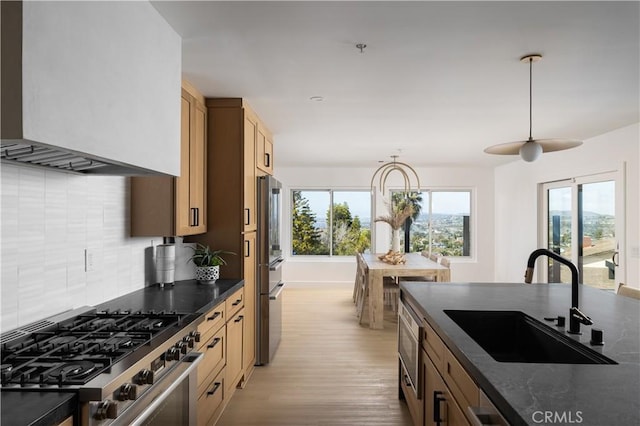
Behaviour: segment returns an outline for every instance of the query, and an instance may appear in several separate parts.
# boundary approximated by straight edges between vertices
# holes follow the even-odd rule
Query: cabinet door
[[[454,399],[444,381],[424,350],[422,350],[423,376],[423,382],[424,390],[423,394],[424,412],[424,425],[429,426],[433,425],[438,426],[465,426],[470,424],[459,406]]]
[[[206,136],[207,114],[206,108],[202,103],[195,101],[192,108],[192,125],[190,149],[189,164],[190,171],[189,178],[189,202],[190,226],[191,224],[190,234],[197,234],[206,232],[207,228],[206,219],[206,192],[207,188],[206,183]]]
[[[206,108],[183,88],[182,94],[181,121],[181,175],[175,181],[176,201],[175,211],[176,223],[176,235],[192,235],[206,232],[206,212],[205,208],[206,198],[205,192],[206,188],[206,146],[205,142],[206,128]]]
[[[266,129],[259,125],[258,128],[256,150],[256,164],[257,168],[269,175],[273,175],[273,145],[271,138]]]
[[[195,101],[192,96],[183,89],[181,101],[181,144],[180,157],[181,171],[180,176],[175,179],[175,191],[176,195],[175,202],[175,221],[176,235],[188,235],[190,230],[190,206],[189,202],[190,182],[190,151],[192,111],[192,105]]]
[[[256,150],[257,120],[253,117],[245,110],[244,127],[244,157],[243,161],[244,177],[244,206],[243,215],[244,231],[253,231],[257,229],[256,192],[256,185],[257,187],[255,162]]]
[[[243,341],[244,311],[242,308],[235,316],[231,318],[227,324],[227,343],[226,370],[226,382],[225,397],[230,397],[233,393],[242,376],[243,371],[242,367],[243,355],[242,357]]]
[[[256,301],[256,234],[255,232],[245,234],[244,283],[245,310],[244,331],[243,338],[244,342],[243,353],[243,365],[246,374],[252,369],[255,363],[255,351],[256,321],[255,317]]]

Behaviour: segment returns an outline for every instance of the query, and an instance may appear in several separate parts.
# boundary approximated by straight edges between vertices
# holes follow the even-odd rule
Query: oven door
[[[168,372],[133,404],[117,417],[112,425],[156,425],[161,426],[168,425],[196,425],[197,407],[197,367],[203,356],[201,353],[193,352],[186,355],[172,370]]]
[[[414,393],[417,399],[421,399],[420,366],[419,353],[420,355],[419,338],[421,335],[421,328],[415,315],[410,308],[401,302],[398,313],[399,317],[398,322],[398,349],[400,360],[407,377],[401,378],[407,381]]]

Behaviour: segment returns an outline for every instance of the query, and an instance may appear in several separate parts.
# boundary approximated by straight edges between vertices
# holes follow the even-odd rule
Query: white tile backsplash
[[[162,238],[129,238],[129,181],[125,177],[84,176],[27,167],[1,164],[1,251],[1,285],[0,300],[1,314],[0,331],[6,331],[58,313],[65,310],[85,305],[95,305],[153,283],[153,277],[149,277],[149,267],[145,276],[145,249],[162,242]],[[86,273],[84,251],[88,248],[94,252],[94,269]]]

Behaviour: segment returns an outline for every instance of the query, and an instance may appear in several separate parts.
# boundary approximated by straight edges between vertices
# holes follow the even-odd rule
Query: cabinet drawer
[[[445,369],[443,377],[454,397],[464,412],[470,406],[475,407],[479,405],[479,388],[464,369],[451,352],[447,349],[445,352]]]
[[[244,305],[244,288],[241,288],[226,299],[226,313],[228,318],[232,318]]]
[[[401,362],[399,365],[400,387],[405,398],[414,426],[418,426],[423,424],[424,408],[422,402],[418,399],[411,386],[407,382],[408,375]]]
[[[224,399],[225,370],[223,368],[203,394],[202,394],[198,400],[197,409],[197,420],[198,426],[213,425],[224,407],[223,403]]]
[[[203,359],[198,367],[197,375],[198,379],[198,395],[202,395],[207,390],[211,388],[213,379],[217,376],[225,364],[226,336],[226,327],[222,327],[202,346],[200,350],[204,355]]]
[[[427,322],[423,320],[422,346],[425,351],[432,361],[438,371],[442,374],[445,366],[445,356],[444,356],[446,348],[444,344],[440,338]]]
[[[203,348],[205,344],[210,341],[212,337],[225,322],[226,320],[226,304],[222,301],[221,303],[206,313],[204,321],[199,325],[197,329],[200,334],[200,343],[197,345],[199,350],[205,351]]]

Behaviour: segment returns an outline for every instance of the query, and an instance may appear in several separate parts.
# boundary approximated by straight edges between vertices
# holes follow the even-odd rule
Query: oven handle
[[[203,358],[203,354],[198,352],[191,352],[180,361],[171,372],[164,376],[160,382],[151,387],[152,393],[145,394],[123,413],[118,418],[114,424],[127,424],[133,426],[142,424],[164,401],[183,381],[187,377],[195,370]],[[125,419],[127,412],[132,412],[135,406],[145,402],[150,398],[154,398],[148,404],[142,412],[136,415],[134,419],[128,419],[128,422],[122,423],[120,421]]]

